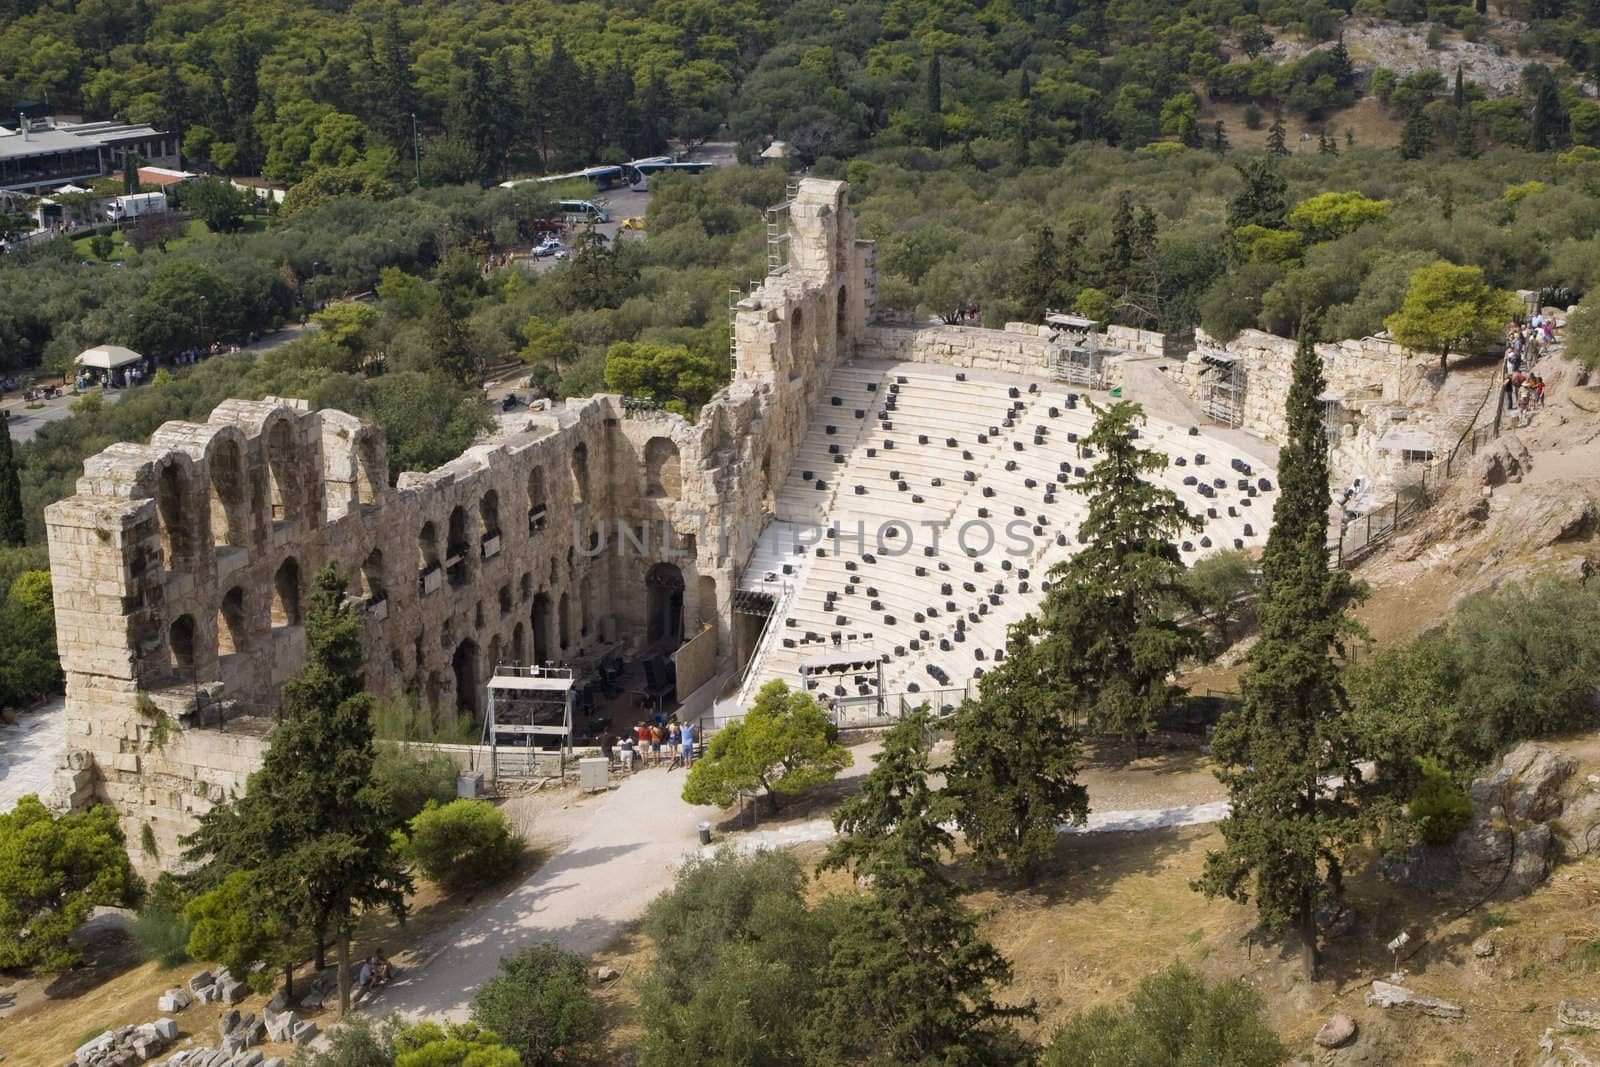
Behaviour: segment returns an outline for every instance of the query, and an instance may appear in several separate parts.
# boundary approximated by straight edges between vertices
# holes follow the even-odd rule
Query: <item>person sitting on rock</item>
[[[374,972],[372,957],[364,957],[358,972],[357,985],[358,990],[368,990],[372,987]]]

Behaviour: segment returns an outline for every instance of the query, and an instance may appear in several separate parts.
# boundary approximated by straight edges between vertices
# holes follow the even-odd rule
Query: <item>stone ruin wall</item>
[[[67,684],[68,751],[57,775],[55,802],[66,807],[106,800],[119,810],[134,862],[145,874],[178,861],[179,839],[211,805],[240,792],[259,761],[281,685],[305,663],[304,616],[318,569],[332,561],[346,579],[363,624],[368,689],[380,694],[409,690],[430,707],[478,706],[496,662],[575,658],[615,640],[644,638],[649,629],[646,573],[666,561],[682,572],[684,637],[715,627],[719,667],[735,665],[729,598],[818,396],[866,323],[872,300],[872,245],[855,239],[844,183],[807,180],[790,208],[790,264],[740,305],[735,326],[739,360],[733,380],[694,421],[599,396],[499,418],[499,430],[434,472],[405,472],[391,489],[382,432],[345,413],[274,398],[223,402],[204,423],[168,422],[145,444],[119,443],[88,459],[75,495],[46,509],[59,646]],[[617,524],[647,532],[648,552],[617,550]]]
[[[1401,457],[1379,447],[1385,432],[1399,425],[1428,434],[1442,453],[1454,440],[1456,415],[1429,409],[1436,386],[1429,377],[1426,362],[1419,363],[1409,351],[1385,336],[1316,344],[1323,361],[1327,395],[1337,403],[1333,414],[1339,433],[1330,458],[1335,487],[1362,476],[1379,488],[1388,488],[1403,475]],[[1285,414],[1297,341],[1249,329],[1225,345],[1197,329],[1197,346],[1183,365],[1183,381],[1196,403],[1203,397],[1204,355],[1221,352],[1243,361],[1246,377],[1243,429],[1275,444],[1285,444],[1287,433]]]

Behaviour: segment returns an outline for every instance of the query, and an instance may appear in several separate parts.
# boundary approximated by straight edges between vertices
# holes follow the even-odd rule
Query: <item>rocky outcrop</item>
[[[1353,1018],[1343,1013],[1337,1013],[1329,1018],[1318,1030],[1313,1039],[1316,1044],[1324,1048],[1338,1048],[1350,1042],[1357,1034],[1357,1024]]]
[[[1494,487],[1509,483],[1519,483],[1531,466],[1531,452],[1515,434],[1508,434],[1491,442],[1473,458],[1469,467],[1468,476],[1475,485]]]
[[[69,1067],[129,1067],[150,1060],[167,1049],[178,1036],[178,1025],[170,1018],[162,1018],[151,1023],[105,1031],[78,1048]]]
[[[1528,742],[1507,753],[1495,774],[1475,779],[1468,790],[1475,812],[1452,843],[1442,846],[1416,845],[1400,860],[1385,860],[1379,868],[1390,879],[1438,894],[1508,899],[1529,893],[1546,877],[1556,836],[1553,821],[1562,815],[1566,798],[1564,791],[1577,764],[1572,758],[1541,744]]]

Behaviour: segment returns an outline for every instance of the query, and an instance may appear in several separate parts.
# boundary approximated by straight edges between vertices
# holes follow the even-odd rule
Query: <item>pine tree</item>
[[[1210,149],[1220,157],[1226,155],[1231,146],[1226,131],[1225,124],[1222,120],[1218,120],[1214,123]]]
[[[359,913],[382,906],[403,921],[411,882],[392,850],[388,791],[373,780],[374,738],[370,717],[372,698],[364,692],[360,620],[344,602],[345,584],[330,564],[318,573],[306,622],[307,664],[282,687],[280,718],[260,768],[250,776],[245,796],[207,812],[186,844],[185,859],[206,864],[198,879],[215,885],[233,871],[248,871],[252,895],[262,912],[284,927],[311,933],[319,967],[327,936],[334,935],[339,951],[341,1004],[349,1007],[349,941]]]
[[[1017,699],[1027,708],[1081,712],[1093,731],[1138,740],[1152,731],[1156,715],[1170,706],[1182,692],[1167,680],[1182,660],[1202,651],[1199,633],[1172,620],[1170,604],[1186,595],[1185,568],[1175,539],[1203,528],[1172,490],[1152,484],[1145,477],[1167,467],[1166,454],[1138,447],[1136,433],[1143,414],[1137,404],[1122,400],[1101,411],[1081,446],[1101,456],[1085,477],[1069,487],[1087,497],[1087,510],[1078,527],[1079,551],[1050,570],[1052,584],[1038,611],[1013,627],[1008,644],[1007,676],[1015,682]]]
[[[1477,154],[1478,146],[1475,125],[1470,110],[1464,107],[1457,112],[1455,127],[1455,151],[1460,158],[1472,158]]]
[[[1011,981],[1011,965],[981,934],[977,915],[960,902],[960,892],[943,867],[954,841],[941,824],[947,803],[927,786],[927,742],[934,727],[925,712],[918,712],[891,731],[861,794],[842,805],[834,823],[846,837],[830,848],[823,866],[848,866],[860,881],[871,882],[871,892],[847,902],[841,925],[830,945],[819,1004],[808,1033],[814,1063],[963,1063],[978,1067],[1026,1062],[1026,1048],[1009,1021],[1034,1017],[1033,1005],[1003,1006],[994,999],[996,989]]]
[[[1258,610],[1260,637],[1241,682],[1242,705],[1222,717],[1212,738],[1219,778],[1228,789],[1232,813],[1220,825],[1226,847],[1208,855],[1198,889],[1245,903],[1253,899],[1262,923],[1272,930],[1294,929],[1300,934],[1305,972],[1314,980],[1317,963],[1316,911],[1340,892],[1346,854],[1360,839],[1356,812],[1344,793],[1324,785],[1333,776],[1358,781],[1344,717],[1346,702],[1332,654],[1358,631],[1345,611],[1365,593],[1344,571],[1328,569],[1327,534],[1330,500],[1321,362],[1307,329],[1302,335],[1287,405],[1289,441],[1279,455],[1280,492],[1262,561],[1263,585]]]
[[[1318,137],[1318,153],[1322,155],[1338,155],[1338,150],[1336,140],[1329,138],[1325,130],[1319,130]]]
[[[928,145],[936,149],[942,147],[943,120],[941,63],[939,55],[936,51],[929,59],[926,70],[925,97],[925,105]]]
[[[1037,134],[1037,125],[1032,94],[1031,80],[1025,67],[1020,73],[1019,85],[1017,97],[1019,112],[1013,147],[1013,154],[1018,166],[1026,166],[1030,160],[1032,143]]]
[[[1465,98],[1463,68],[1462,64],[1458,63],[1454,78],[1453,101],[1453,107],[1459,114],[1464,108],[1466,102]]]
[[[1289,154],[1286,137],[1286,128],[1281,111],[1275,111],[1274,120],[1269,130],[1267,145],[1270,154],[1276,156],[1285,156]]]
[[[1402,158],[1409,160],[1420,159],[1431,151],[1433,139],[1433,125],[1420,108],[1409,115],[1403,128],[1399,151]]]
[[[1256,225],[1272,229],[1284,228],[1287,218],[1287,181],[1272,158],[1254,158],[1234,165],[1244,185],[1229,201],[1227,225],[1230,232],[1249,225]]]
[[[0,545],[11,546],[20,546],[25,543],[26,525],[22,502],[19,471],[14,452],[8,419],[0,415]]]
[[[978,859],[987,864],[1003,866],[1010,874],[1032,877],[1039,863],[1053,854],[1063,823],[1082,824],[1088,812],[1087,791],[1077,780],[1077,736],[1058,705],[1030,705],[1021,698],[1012,667],[1024,661],[1014,657],[981,679],[979,700],[966,702],[954,718],[954,754],[947,776],[947,792],[955,803],[955,820]]]

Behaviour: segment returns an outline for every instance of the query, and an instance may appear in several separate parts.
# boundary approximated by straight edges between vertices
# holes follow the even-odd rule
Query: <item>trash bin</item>
[[[709,845],[711,842],[711,831],[710,822],[698,822],[699,841],[703,845]]]

